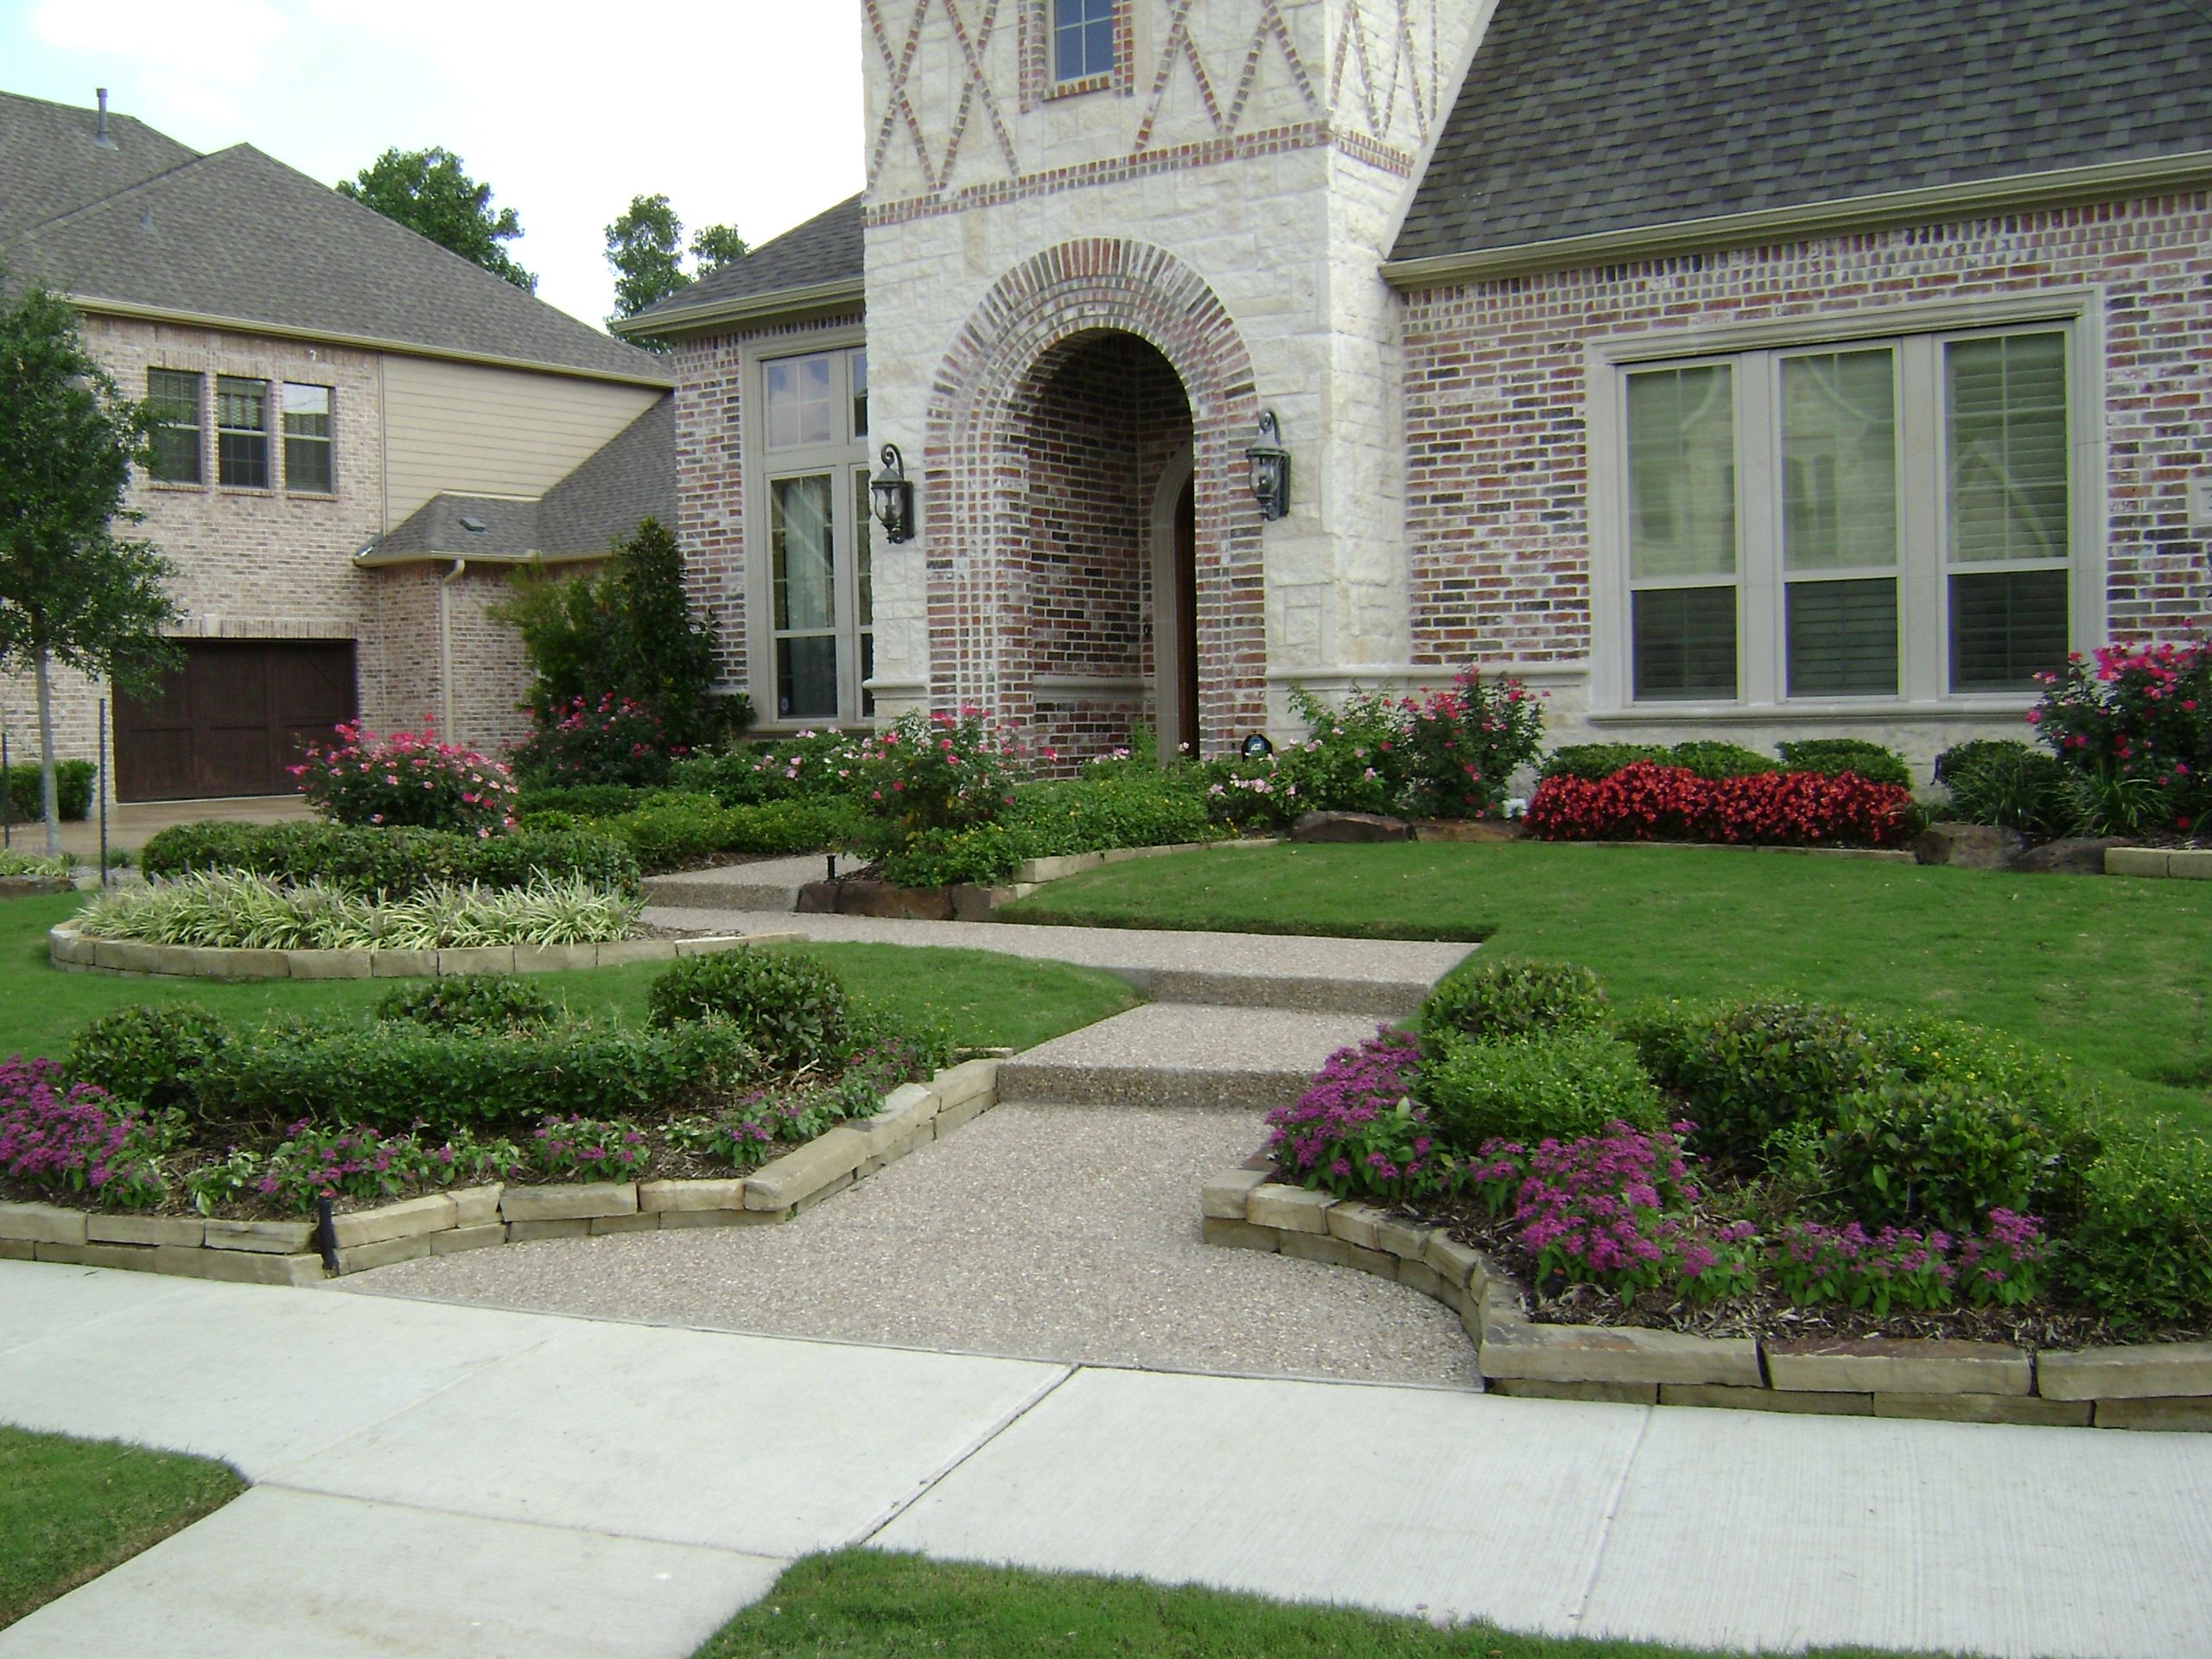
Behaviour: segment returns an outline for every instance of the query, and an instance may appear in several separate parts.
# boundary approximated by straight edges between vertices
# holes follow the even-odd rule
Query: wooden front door
[[[335,725],[353,719],[358,709],[353,645],[350,642],[270,641],[194,641],[185,644],[185,663],[144,698],[118,695],[114,709],[117,798],[133,801],[288,794],[298,783],[289,772],[304,742],[327,739]]]

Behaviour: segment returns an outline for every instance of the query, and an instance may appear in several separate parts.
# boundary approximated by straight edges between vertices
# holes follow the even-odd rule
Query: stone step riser
[[[1203,1070],[1166,1066],[1142,1069],[1025,1063],[1012,1059],[1002,1065],[1002,1098],[1027,1104],[1094,1106],[1107,1109],[1128,1107],[1191,1108],[1262,1113],[1294,1103],[1312,1084],[1310,1072]]]
[[[720,885],[668,881],[649,877],[643,885],[644,896],[649,906],[698,911],[738,911],[748,912],[793,913],[796,910],[799,891],[798,886]]]
[[[1351,981],[1182,970],[1157,970],[1122,974],[1156,1002],[1363,1015],[1382,1022],[1403,1022],[1412,1019],[1430,988],[1426,982]]]

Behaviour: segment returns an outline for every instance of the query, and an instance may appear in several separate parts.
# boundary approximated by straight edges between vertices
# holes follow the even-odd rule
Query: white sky
[[[667,194],[687,227],[729,221],[755,245],[859,189],[862,184],[861,21],[856,0],[652,0],[624,7],[519,0],[0,0],[0,90],[88,106],[105,85],[112,110],[132,115],[201,152],[246,142],[326,183],[352,176],[386,148],[448,147],[521,219],[524,234],[507,248],[539,280],[539,296],[597,327],[613,303],[602,230],[636,194]]]

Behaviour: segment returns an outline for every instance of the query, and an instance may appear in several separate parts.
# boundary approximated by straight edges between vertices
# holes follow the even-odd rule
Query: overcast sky
[[[667,194],[687,226],[728,221],[756,245],[858,190],[863,181],[860,6],[852,0],[658,0],[588,7],[544,0],[0,0],[0,90],[90,106],[97,86],[109,87],[111,105],[203,152],[246,142],[326,183],[353,175],[387,148],[448,147],[520,218],[525,234],[508,248],[539,279],[538,296],[597,327],[613,304],[602,229],[637,194]]]

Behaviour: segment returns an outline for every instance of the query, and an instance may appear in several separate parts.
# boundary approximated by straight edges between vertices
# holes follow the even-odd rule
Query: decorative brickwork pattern
[[[1440,668],[1466,661],[1574,662],[1592,651],[1586,346],[1608,337],[1802,317],[1808,340],[1820,338],[1820,321],[1910,302],[1998,300],[2094,283],[2103,289],[2109,524],[2106,569],[2109,633],[2122,642],[2175,637],[2212,624],[2212,588],[2202,536],[2189,525],[2188,479],[2209,464],[2206,434],[2212,423],[2212,301],[2205,251],[2212,238],[2212,199],[2203,194],[2074,208],[1478,283],[1413,295],[1405,320],[1408,540],[1413,575],[1414,662]]]
[[[1102,239],[1067,243],[1029,259],[1001,278],[963,328],[931,385],[926,422],[924,493],[931,696],[938,704],[978,703],[1021,723],[1032,717],[1038,658],[1029,638],[1027,570],[1033,521],[1027,482],[1028,434],[1070,341],[1118,332],[1154,347],[1179,378],[1191,412],[1194,464],[1201,728],[1209,747],[1224,747],[1238,728],[1264,718],[1265,638],[1260,518],[1244,481],[1242,448],[1257,416],[1250,359],[1233,321],[1204,280],[1167,252],[1136,242]]]

